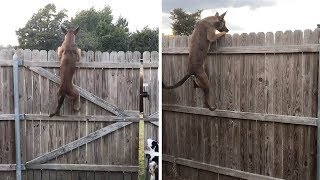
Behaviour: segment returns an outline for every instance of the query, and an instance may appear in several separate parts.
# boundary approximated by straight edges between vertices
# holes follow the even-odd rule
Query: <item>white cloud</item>
[[[236,33],[240,33],[261,32],[270,32],[290,30],[296,30],[315,29],[320,22],[320,13],[317,13],[320,6],[320,1],[316,0],[277,0],[273,6],[269,6],[256,8],[251,8],[248,6],[237,8],[223,8],[206,10],[202,12],[202,17],[213,15],[217,11],[221,13],[227,10],[227,14],[225,18],[227,22],[227,26],[230,34]],[[169,18],[163,17],[163,22],[168,24],[166,25],[162,25],[163,28],[168,27],[169,22]],[[167,28],[162,30],[165,34],[171,33],[171,29]]]
[[[70,18],[75,16],[76,12],[86,9],[88,9],[93,6],[97,9],[102,9],[106,5],[110,5],[113,13],[114,18],[117,19],[121,15],[127,19],[129,23],[129,27],[130,31],[141,30],[143,27],[148,26],[151,28],[159,27],[160,23],[161,13],[161,0],[153,0],[152,3],[147,0],[138,0],[134,1],[126,0],[81,0],[77,1],[57,0],[11,0],[6,2],[0,6],[0,21],[2,26],[0,30],[0,45],[7,45],[9,44],[14,45],[18,44],[15,32],[19,28],[23,27],[30,18],[35,13],[49,3],[54,3],[56,6],[58,11],[64,9],[68,10],[68,17]]]
[[[181,8],[187,11],[195,11],[199,9],[224,8],[222,7],[238,7],[249,6],[252,8],[262,7],[266,6],[270,6],[274,4],[276,0],[225,0],[176,0],[162,0],[162,4],[163,6],[162,8],[164,12],[168,12],[175,8]]]

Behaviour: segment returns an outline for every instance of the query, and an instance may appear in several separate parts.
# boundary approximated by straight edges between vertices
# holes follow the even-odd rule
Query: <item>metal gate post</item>
[[[16,156],[16,178],[17,180],[21,180],[21,149],[20,144],[21,146],[20,139],[20,121],[19,102],[19,59],[17,55],[18,54],[14,54],[13,59],[13,75],[14,95],[14,109],[15,129],[15,136]]]

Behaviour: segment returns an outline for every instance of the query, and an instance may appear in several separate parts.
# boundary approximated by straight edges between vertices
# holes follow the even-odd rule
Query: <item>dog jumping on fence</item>
[[[211,43],[215,41],[224,35],[229,31],[226,26],[226,23],[224,19],[226,12],[219,16],[219,13],[216,13],[215,16],[210,16],[203,19],[198,22],[195,26],[192,35],[189,47],[189,52],[188,73],[178,82],[174,85],[170,86],[166,86],[163,82],[163,89],[172,89],[176,88],[180,86],[191,76],[195,76],[194,82],[195,88],[199,87],[203,89],[204,95],[204,102],[206,106],[212,111],[216,109],[216,106],[210,106],[209,99],[209,84],[208,77],[203,66],[208,51]],[[220,33],[215,33],[217,29]]]
[[[60,109],[64,100],[66,95],[74,102],[74,107],[72,108],[76,111],[79,111],[80,107],[80,97],[79,92],[75,87],[72,82],[74,73],[75,73],[76,67],[76,62],[79,62],[81,57],[81,51],[77,46],[75,42],[75,37],[79,30],[79,27],[74,30],[68,29],[68,30],[61,26],[61,29],[65,35],[64,41],[60,47],[58,47],[58,58],[60,62],[60,75],[61,81],[59,89],[57,94],[58,96],[58,105],[55,110],[56,111],[48,116],[52,117],[55,115],[59,115],[60,113]]]

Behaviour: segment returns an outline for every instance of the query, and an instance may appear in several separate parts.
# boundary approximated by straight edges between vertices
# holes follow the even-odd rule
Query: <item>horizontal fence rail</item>
[[[231,47],[215,47],[207,54],[217,54],[215,53],[224,54],[276,54],[280,53],[284,54],[293,53],[302,53],[302,52],[306,53],[319,52],[320,46],[316,44],[307,44],[303,45],[299,45],[273,46],[261,46],[263,47],[255,46]],[[163,50],[163,54],[188,54],[189,52],[188,48],[186,47],[178,47],[174,48],[164,48]]]
[[[138,172],[138,166],[129,166],[109,165],[103,165],[83,164],[30,164],[26,165],[22,165],[21,168],[23,170],[29,169],[36,170],[59,170],[78,171],[102,171],[129,172]],[[0,172],[3,171],[15,171],[16,169],[16,165],[14,164],[1,164],[0,167]]]
[[[219,110],[211,111],[206,108],[191,107],[185,106],[169,105],[163,104],[163,110],[166,111],[185,113],[190,114],[201,115],[226,118],[237,119],[252,120],[256,121],[273,122],[284,123],[302,125],[316,126],[316,122],[317,118],[310,117],[288,116],[284,115],[268,114],[259,113],[241,112],[235,111]]]
[[[98,122],[138,122],[142,119],[138,116],[132,117],[128,117],[108,116],[91,116],[72,115],[60,116],[48,117],[48,115],[34,114],[21,114],[20,117],[21,120],[36,120],[55,121],[79,121]],[[13,121],[14,119],[14,114],[0,114],[0,121]],[[148,122],[159,121],[158,117],[147,116],[149,117],[144,117],[143,120]]]
[[[127,63],[105,62],[80,62],[76,64],[77,68],[93,68],[100,69],[106,68],[111,69],[126,68],[130,68],[137,69],[141,67],[141,63],[137,63],[131,62],[133,63]],[[29,67],[44,67],[49,68],[56,67],[56,68],[60,67],[60,63],[58,62],[51,62],[45,61],[45,59],[42,60],[38,62],[28,61],[24,61],[23,60],[22,65]],[[142,66],[145,68],[158,68],[158,62],[143,62]],[[12,66],[13,63],[12,60],[2,60],[4,61],[0,61],[0,66]]]

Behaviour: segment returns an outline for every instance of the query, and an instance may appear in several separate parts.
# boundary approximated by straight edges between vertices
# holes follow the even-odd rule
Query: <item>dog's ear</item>
[[[227,11],[220,16],[223,20],[224,18],[225,14],[226,16]]]
[[[215,15],[217,18],[219,15],[219,13],[217,11]]]
[[[79,25],[74,31],[74,35],[76,35],[79,31]]]
[[[67,30],[65,27],[61,26],[61,29],[64,34],[67,34],[68,31]]]

